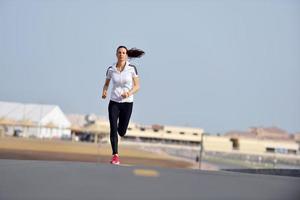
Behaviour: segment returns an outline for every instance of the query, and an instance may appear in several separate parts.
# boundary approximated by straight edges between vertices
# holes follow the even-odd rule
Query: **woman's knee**
[[[126,128],[125,130],[123,129],[119,129],[118,132],[121,137],[125,136],[126,132]]]

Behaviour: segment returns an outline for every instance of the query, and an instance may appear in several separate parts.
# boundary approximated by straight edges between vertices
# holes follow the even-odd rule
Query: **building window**
[[[194,136],[198,136],[198,133],[193,133]]]
[[[266,148],[266,152],[271,153],[275,153],[275,148],[267,147]]]
[[[288,149],[288,154],[297,154],[297,150],[292,149]]]
[[[180,132],[181,135],[184,135],[186,133],[184,132]]]
[[[165,131],[168,133],[172,133],[173,132],[169,130]]]
[[[230,140],[232,143],[232,149],[235,150],[239,150],[239,140],[236,138],[231,138]]]

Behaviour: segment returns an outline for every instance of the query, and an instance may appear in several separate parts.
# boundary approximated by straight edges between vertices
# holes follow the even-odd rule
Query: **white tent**
[[[71,124],[67,118],[58,106],[54,105],[32,104],[26,104],[10,102],[4,102],[0,101],[0,119],[10,120],[14,122],[9,125],[8,129],[7,134],[13,134],[16,128],[17,129],[21,130],[23,136],[26,137],[51,138],[55,138],[70,137],[71,135],[70,129]]]

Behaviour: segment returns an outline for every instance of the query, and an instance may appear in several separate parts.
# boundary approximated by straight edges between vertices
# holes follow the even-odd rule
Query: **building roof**
[[[281,140],[293,140],[293,137],[287,132],[282,129],[272,126],[274,127],[250,127],[248,131],[230,131],[224,134],[225,136],[230,137],[234,137],[241,138],[239,137],[248,138],[264,139]]]
[[[255,133],[259,135],[261,133],[266,133],[280,135],[288,135],[288,132],[278,127],[273,126],[271,127],[250,127],[249,131],[250,129],[250,133],[251,132]]]

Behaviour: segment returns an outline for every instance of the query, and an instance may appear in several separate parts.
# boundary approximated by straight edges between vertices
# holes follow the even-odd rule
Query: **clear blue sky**
[[[230,130],[245,130],[251,126],[278,126],[290,132],[300,132],[300,1],[294,0],[230,0],[226,1],[218,0],[107,0],[103,1],[79,0],[0,0],[0,100],[33,103],[58,104],[65,113],[93,113],[106,116],[108,100],[101,100],[100,96],[105,77],[106,70],[115,60],[115,50],[118,45],[142,48],[146,53],[145,57],[131,61],[138,67],[141,83],[141,89],[135,97],[132,121],[144,124],[162,124],[198,127],[212,133],[224,133]]]

